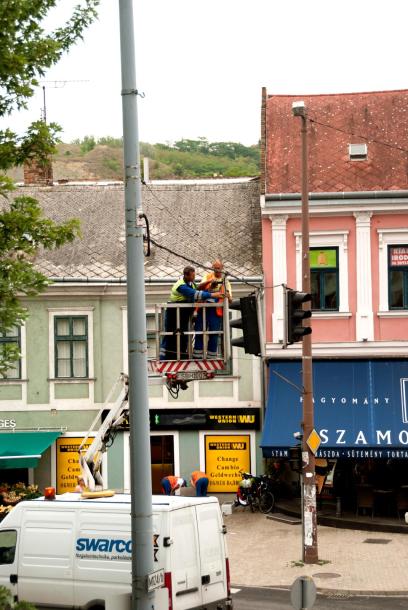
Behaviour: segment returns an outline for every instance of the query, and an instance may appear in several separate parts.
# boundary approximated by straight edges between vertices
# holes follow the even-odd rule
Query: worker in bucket
[[[161,481],[161,485],[163,494],[170,496],[170,495],[174,495],[176,491],[182,487],[187,487],[187,482],[183,478],[175,476],[170,475],[165,477]]]
[[[214,332],[221,330],[222,326],[224,309],[222,305],[223,299],[227,297],[230,303],[232,299],[232,292],[230,282],[225,278],[224,267],[222,261],[218,259],[212,263],[212,270],[204,275],[198,287],[199,289],[212,292],[212,297],[209,301],[221,303],[219,307],[212,307],[206,308],[206,330]],[[195,360],[203,358],[203,327],[203,307],[197,313],[197,318],[195,324],[195,330],[198,331],[195,337],[193,356]],[[219,334],[208,334],[207,353],[207,358],[212,359],[217,358]],[[216,298],[215,294],[219,295]]]
[[[164,328],[165,332],[171,332],[174,334],[164,336],[160,348],[160,360],[177,360],[177,333],[180,333],[180,359],[184,360],[188,358],[188,336],[183,333],[188,330],[191,317],[193,313],[193,307],[188,307],[184,308],[180,308],[179,328],[177,328],[177,308],[167,308],[165,314]],[[183,277],[175,283],[172,287],[169,300],[170,303],[194,303],[207,300],[211,298],[217,298],[221,297],[221,292],[216,292],[212,293],[208,291],[198,289],[195,280],[195,268],[191,266],[186,266],[183,271]]]

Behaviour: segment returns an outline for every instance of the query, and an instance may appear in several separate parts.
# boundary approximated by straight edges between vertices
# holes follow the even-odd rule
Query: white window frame
[[[21,354],[20,363],[21,375],[20,379],[0,379],[0,386],[15,385],[21,385],[21,399],[13,400],[0,400],[0,410],[6,412],[19,407],[25,407],[27,403],[27,354],[26,331],[26,325],[23,323],[20,327],[20,342]]]
[[[351,317],[349,306],[348,267],[348,240],[349,230],[337,231],[314,231],[310,232],[310,248],[324,248],[337,247],[339,255],[338,265],[339,273],[339,307],[338,311],[313,311],[313,318],[326,318]],[[296,290],[301,291],[302,287],[302,236],[301,232],[294,232],[296,243]]]
[[[72,307],[70,308],[48,308],[49,318],[49,376],[50,398],[50,405],[65,409],[71,409],[75,400],[75,409],[88,408],[94,404],[94,347],[93,324],[94,307]],[[54,333],[55,317],[69,317],[72,316],[87,316],[88,320],[88,378],[55,378],[55,340]],[[55,386],[59,384],[88,384],[89,391],[88,398],[59,399],[55,398]]]
[[[388,249],[389,245],[408,245],[408,228],[398,229],[377,229],[379,249],[379,306],[378,317],[408,317],[408,310],[390,310],[389,305],[389,289],[388,266]]]
[[[123,459],[123,469],[124,493],[130,493],[130,432],[124,432]],[[178,431],[159,431],[155,432],[150,432],[150,437],[157,436],[173,436],[174,458],[174,471],[176,475],[180,475],[180,456],[179,435]]]

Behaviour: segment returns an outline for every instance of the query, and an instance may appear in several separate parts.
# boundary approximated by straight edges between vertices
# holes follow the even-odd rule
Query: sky
[[[261,86],[266,86],[269,94],[306,94],[403,89],[408,88],[407,46],[408,1],[399,0],[134,0],[137,86],[146,96],[138,101],[140,139],[146,143],[173,142],[183,138],[205,137],[211,141],[238,141],[247,145],[256,144],[260,137]],[[119,137],[122,133],[122,122],[120,69],[119,0],[101,0],[99,18],[85,33],[84,42],[80,42],[44,77],[44,81],[77,81],[55,87],[53,82],[46,82],[47,121],[57,121],[63,128],[62,140],[66,142],[89,135]],[[7,126],[20,134],[31,121],[40,118],[42,103],[42,87],[29,102],[29,111],[16,112],[0,123],[0,127]],[[59,0],[57,9],[48,16],[47,27],[57,27],[79,0]]]

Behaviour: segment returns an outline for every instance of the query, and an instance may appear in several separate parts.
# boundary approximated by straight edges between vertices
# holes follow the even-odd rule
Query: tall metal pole
[[[141,210],[141,181],[137,105],[133,11],[132,0],[119,0],[121,52],[122,96],[125,183],[125,207],[127,259],[127,296],[128,330],[130,451],[131,505],[132,563],[132,610],[152,610],[154,606],[153,594],[148,594],[146,586],[147,575],[153,571],[152,487],[151,476],[150,437],[148,391],[146,326],[144,272],[143,231],[138,217]]]
[[[303,459],[302,481],[303,485],[303,500],[302,504],[303,518],[303,558],[305,563],[309,564],[318,562],[317,527],[315,469],[315,457],[306,442],[314,428],[313,382],[312,371],[312,334],[303,336],[302,344],[303,405],[303,451],[302,455]],[[308,150],[307,127],[307,110],[304,106],[301,115],[302,175],[302,292],[311,293],[309,246],[309,207],[308,184]],[[307,318],[303,325],[310,325]]]

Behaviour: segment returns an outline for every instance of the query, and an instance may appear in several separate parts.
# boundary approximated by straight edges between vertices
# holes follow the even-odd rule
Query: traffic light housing
[[[300,292],[290,289],[286,289],[286,334],[287,344],[289,345],[303,340],[303,337],[312,333],[312,330],[310,326],[303,326],[302,321],[311,317],[312,313],[310,309],[303,309],[303,303],[311,302],[312,296],[308,293]]]
[[[233,301],[229,304],[229,309],[237,310],[241,312],[241,318],[230,321],[230,327],[235,328],[242,329],[243,333],[242,337],[231,339],[231,345],[237,347],[243,347],[246,353],[261,356],[260,336],[258,319],[257,300],[255,295],[250,295]]]
[[[300,443],[293,446],[289,447],[289,462],[291,470],[295,472],[302,472],[302,446]]]

